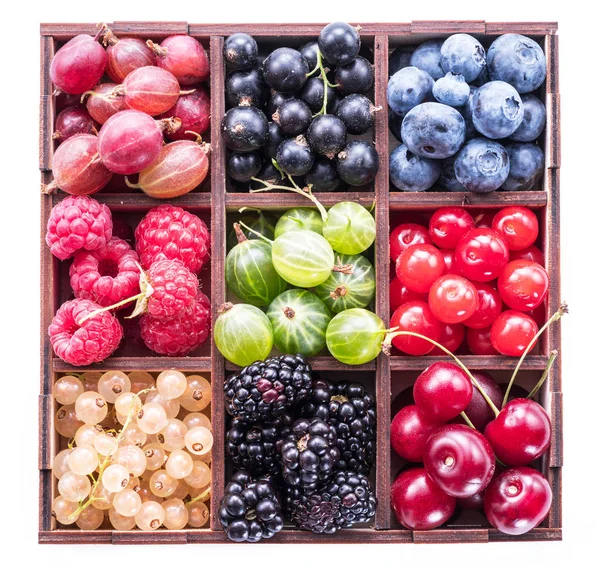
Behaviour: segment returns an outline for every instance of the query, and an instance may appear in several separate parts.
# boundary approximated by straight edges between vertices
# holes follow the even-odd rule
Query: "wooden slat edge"
[[[212,236],[211,268],[212,288],[212,318],[213,326],[218,316],[218,308],[225,300],[226,294],[224,272],[224,263],[226,254],[225,163],[225,148],[221,138],[220,125],[225,111],[224,92],[225,69],[222,54],[224,41],[222,37],[210,37],[211,89],[211,180],[212,202],[211,230]],[[225,459],[224,450],[225,428],[225,413],[222,392],[225,375],[224,361],[211,336],[212,382],[214,395],[212,401],[212,420],[214,443],[213,447],[211,511],[211,529],[216,530],[221,528],[217,513],[218,505],[224,490],[225,480]]]
[[[512,192],[496,191],[487,193],[453,192],[390,192],[389,197],[390,206],[391,210],[412,209],[429,209],[433,210],[445,206],[453,206],[485,208],[498,208],[513,205],[521,205],[536,209],[544,207],[547,202],[547,195],[545,191]]]
[[[188,34],[188,23],[183,21],[175,22],[146,22],[142,21],[128,22],[105,22],[117,35],[129,34],[130,35],[141,35],[149,39],[163,38],[169,35],[178,34]],[[74,36],[81,34],[95,35],[98,30],[98,23],[40,23],[40,32],[42,36],[51,36],[57,40],[62,41],[70,39]]]
[[[559,40],[557,35],[551,35],[546,38],[545,47],[545,51],[547,59],[547,66],[546,89],[547,93],[560,93],[559,84],[560,86],[559,77]]]
[[[517,360],[515,357],[495,356],[461,355],[460,359],[469,369],[483,370],[487,369],[492,370],[513,370]],[[427,356],[421,357],[399,356],[394,355],[390,358],[392,371],[418,371],[423,370],[435,362],[450,360],[448,357],[443,357]],[[547,361],[547,357],[543,355],[530,355],[524,360],[521,368],[524,370],[541,370],[545,369]]]
[[[562,468],[558,467],[551,467],[547,469],[546,476],[552,490],[553,497],[551,507],[548,516],[547,521],[549,529],[558,529],[562,528]]]
[[[360,371],[376,371],[376,362],[374,361],[361,365],[347,365],[330,356],[318,356],[316,357],[309,357],[308,361],[312,369],[318,371],[345,371],[349,372]],[[238,371],[242,368],[226,360],[225,365],[225,369],[228,371]]]
[[[186,531],[162,530],[149,532],[137,530],[131,531],[110,531],[110,541],[112,544],[123,545],[166,544],[186,544],[188,540]]]
[[[549,457],[549,467],[563,467],[563,394],[559,392],[551,392],[549,399],[549,413],[552,424],[552,436]]]
[[[53,461],[52,448],[52,434],[51,430],[54,407],[54,400],[50,393],[45,395],[40,395],[38,400],[39,426],[38,438],[39,442],[38,451],[38,470],[51,470]]]
[[[52,518],[51,514],[52,504],[52,492],[53,476],[51,470],[47,469],[39,470],[38,503],[38,531],[50,531],[52,527]]]
[[[536,528],[522,535],[509,535],[496,530],[490,529],[489,532],[489,538],[490,542],[494,541],[495,542],[502,541],[506,542],[529,541],[553,541],[562,540],[562,529],[558,528]]]
[[[53,88],[49,73],[51,61],[54,55],[54,41],[52,37],[46,37],[42,36],[40,39],[40,114],[39,137],[39,169],[45,171],[51,170],[52,166],[53,144],[52,136],[54,128],[54,121],[53,100],[52,96]]]
[[[185,357],[179,358],[157,357],[111,357],[104,360],[103,362],[83,367],[76,367],[71,365],[60,359],[55,357],[53,360],[53,370],[56,372],[72,372],[118,370],[125,371],[143,370],[148,371],[161,371],[167,369],[176,369],[185,372],[190,371],[207,372],[211,370],[211,357]]]
[[[238,209],[245,206],[259,208],[263,210],[298,207],[298,206],[307,207],[312,206],[311,202],[303,196],[291,193],[278,193],[260,194],[238,193],[227,193],[225,196],[225,202],[228,209]],[[339,202],[346,201],[351,201],[359,203],[367,208],[371,207],[375,199],[375,193],[371,192],[336,192],[332,193],[319,193],[318,199],[326,208]]]
[[[165,202],[162,200],[158,200],[137,192],[125,193],[100,193],[93,194],[94,199],[110,207],[112,211],[121,212],[146,210],[157,206]],[[189,210],[210,208],[212,196],[207,190],[203,192],[192,192],[176,198],[169,199],[169,204],[180,206]],[[70,195],[63,192],[58,192],[52,196],[54,205]]]
[[[413,542],[419,544],[446,543],[444,544],[457,543],[483,543],[489,541],[489,533],[487,529],[450,529],[419,531],[413,531]]]
[[[411,24],[411,33],[416,34],[424,33],[425,34],[445,34],[460,33],[483,34],[486,32],[486,23],[482,20],[470,20],[466,21],[454,20],[438,20],[434,21],[422,20],[414,20]]]
[[[517,33],[525,35],[548,35],[557,33],[558,27],[558,22],[485,22],[486,34],[493,35],[498,35],[508,33]]]
[[[545,144],[545,160],[546,168],[559,168],[561,164],[560,125],[560,95],[555,93],[546,93],[546,121]]]

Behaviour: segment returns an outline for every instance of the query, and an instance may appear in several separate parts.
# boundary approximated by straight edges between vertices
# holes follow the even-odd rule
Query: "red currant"
[[[427,294],[423,294],[410,291],[404,284],[402,284],[398,278],[393,278],[390,282],[390,308],[391,312],[395,311],[399,306],[407,302],[416,300],[427,301]]]
[[[478,329],[490,327],[502,311],[502,301],[500,295],[497,290],[490,285],[485,283],[474,283],[478,298],[478,306],[474,313],[468,319],[463,322],[465,326]]]
[[[505,304],[511,308],[516,310],[527,311],[532,310],[541,304],[547,295],[549,283],[548,275],[545,269],[536,262],[525,260],[515,260],[506,265],[500,275],[498,281],[498,289],[501,297]]]
[[[509,250],[501,235],[492,229],[482,228],[477,228],[469,231],[461,238],[455,249],[455,255],[456,267],[462,275],[472,281],[485,282],[495,279],[509,260]]]
[[[397,327],[397,331],[409,331],[423,335],[437,342],[441,334],[441,324],[433,315],[430,308],[425,302],[419,301],[413,301],[401,305],[393,314],[390,321],[390,327],[394,328]],[[424,355],[428,353],[433,349],[433,345],[427,341],[416,337],[408,336],[395,336],[392,341],[393,345],[401,351],[410,355]]]
[[[395,262],[401,253],[409,247],[416,244],[431,244],[431,240],[427,228],[421,225],[413,223],[404,223],[395,227],[390,234],[390,256],[392,261]]]
[[[469,213],[465,209],[458,207],[444,207],[437,210],[430,219],[429,228],[429,234],[433,243],[440,248],[454,249],[460,238],[471,229],[475,227],[475,222]]]
[[[454,324],[446,324],[441,324],[441,334],[438,342],[447,349],[453,353],[457,351],[462,344],[465,337],[465,329],[464,325],[460,323]],[[434,356],[446,356],[447,354],[438,347],[434,346],[433,350],[428,354]]]
[[[480,329],[466,327],[466,339],[469,350],[476,355],[497,355],[498,353],[491,341],[491,327]]]
[[[455,260],[455,253],[453,249],[441,249],[440,251],[443,257],[445,265],[444,274],[460,274],[456,267]]]
[[[478,303],[478,295],[474,285],[466,279],[456,275],[449,274],[440,277],[433,284],[430,289],[428,298],[430,307],[435,317],[443,323],[459,323],[471,317],[477,309]]]
[[[539,231],[539,227],[537,218],[533,211],[527,208],[519,206],[511,206],[500,210],[495,216],[492,225],[493,228],[501,234],[510,250],[520,250],[528,247],[536,241]]]
[[[510,250],[510,261],[515,260],[522,259],[531,261],[536,262],[542,266],[545,266],[545,261],[544,256],[542,252],[539,248],[534,245],[528,247],[517,251]]]
[[[445,267],[443,256],[438,249],[431,245],[427,244],[417,244],[410,247],[401,253],[396,262],[396,274],[400,281],[411,291],[421,293],[427,293],[435,281],[443,274]]]
[[[490,336],[493,347],[501,354],[509,356],[521,356],[538,331],[538,327],[533,318],[521,312],[513,310],[508,310],[501,313],[492,326]]]

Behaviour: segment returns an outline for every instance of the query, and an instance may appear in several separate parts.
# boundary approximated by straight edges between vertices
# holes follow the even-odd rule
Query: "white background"
[[[240,568],[256,565],[311,565],[470,566],[556,566],[569,564],[580,567],[598,566],[598,543],[600,524],[599,419],[598,324],[600,206],[598,171],[600,159],[598,20],[581,1],[487,0],[420,0],[412,2],[373,0],[281,0],[274,2],[220,0],[170,1],[91,0],[42,2],[4,0],[1,20],[0,105],[0,287],[0,552],[3,566],[25,565],[94,567],[116,562],[125,567],[231,565]],[[121,20],[175,20],[193,22],[327,22],[341,19],[355,22],[378,21],[404,22],[414,19],[485,19],[491,21],[559,21],[562,118],[561,220],[563,297],[569,304],[572,313],[563,320],[563,376],[565,413],[563,511],[564,541],[559,543],[535,543],[468,545],[322,545],[316,546],[264,545],[204,545],[136,547],[37,545],[37,395],[39,391],[39,184],[38,161],[39,22],[91,22]]]

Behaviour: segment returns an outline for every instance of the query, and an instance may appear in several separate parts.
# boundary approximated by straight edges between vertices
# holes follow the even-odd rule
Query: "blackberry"
[[[252,475],[275,474],[281,471],[281,460],[279,451],[283,438],[291,433],[292,416],[284,413],[278,422],[250,426],[238,420],[233,420],[231,426],[226,435],[226,450],[232,461],[235,470],[240,469],[249,471]]]
[[[342,528],[349,528],[356,523],[364,523],[368,521],[374,516],[377,503],[373,488],[365,475],[352,472],[341,471],[336,473],[332,479],[323,489],[309,495],[296,496],[296,502],[291,517],[292,522],[299,528],[317,533],[331,534]]]
[[[281,446],[282,464],[283,468],[282,472],[285,483],[292,486],[299,486],[306,489],[315,489],[319,483],[327,480],[332,476],[335,466],[339,460],[341,454],[336,446],[336,436],[334,428],[320,419],[316,418],[300,418],[294,422],[291,434],[285,438]]]
[[[236,542],[257,542],[264,538],[271,538],[283,528],[283,517],[281,513],[281,504],[275,488],[271,480],[264,478],[253,481],[251,477],[247,472],[240,470],[235,473],[225,489],[224,495],[221,500],[218,512],[220,521],[229,539]]]
[[[361,384],[344,381],[334,382],[316,377],[313,381],[313,390],[308,402],[304,406],[302,410],[302,416],[319,418],[334,427],[337,437],[337,446],[340,452],[340,460],[335,468],[339,470],[348,470],[368,475],[374,462],[375,454],[376,419],[375,402],[372,396],[366,392]]]
[[[279,419],[289,409],[306,401],[311,391],[312,376],[310,366],[302,355],[282,355],[269,358],[264,361],[258,361],[242,369],[239,374],[233,375],[226,380],[224,387],[226,409],[232,417],[248,424],[260,422],[265,423]]]

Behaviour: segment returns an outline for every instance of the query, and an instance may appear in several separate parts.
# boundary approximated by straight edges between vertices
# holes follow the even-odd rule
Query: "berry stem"
[[[473,429],[476,429],[474,425],[470,419],[468,417],[464,411],[463,410],[460,414],[460,415],[466,423],[467,425]]]
[[[209,485],[204,491],[192,499],[187,503],[192,504],[200,500],[204,501],[207,496],[211,494],[212,487]]]
[[[538,339],[547,328],[553,323],[557,321],[568,312],[568,308],[567,304],[563,302],[557,311],[553,314],[532,339],[520,358],[514,370],[510,380],[502,403],[503,408],[507,403],[510,391],[520,368],[526,356],[533,347]]]
[[[76,323],[80,326],[86,321],[106,311],[112,310],[122,306],[133,301],[141,298],[145,296],[147,292],[142,292],[138,294],[129,298],[123,300],[115,304],[92,311]]]
[[[337,85],[330,82],[327,77],[327,73],[328,69],[324,68],[322,55],[319,49],[317,49],[317,64],[314,70],[307,76],[311,76],[317,69],[320,70],[320,75],[323,82],[324,87],[323,98],[323,103],[321,108],[313,117],[321,115],[327,114],[328,93],[328,89],[337,87]]]
[[[271,240],[266,237],[260,233],[252,229],[240,220],[238,225],[240,225],[263,240],[271,245],[275,242]]]
[[[242,243],[248,240],[248,239],[243,232],[239,223],[234,223],[233,226],[237,240],[238,240],[238,244]]]
[[[141,187],[142,186],[138,183],[139,184],[134,184],[129,181],[128,176],[124,176],[125,181],[126,185],[130,188],[136,189],[140,189]]]
[[[558,355],[558,351],[556,350],[551,351],[550,356],[545,369],[539,381],[531,391],[527,397],[528,399],[532,399],[537,393],[540,389],[544,383],[554,362]]]
[[[382,347],[387,347],[388,351],[393,338],[399,336],[409,336],[422,339],[437,347],[453,359],[458,366],[465,372],[479,391],[493,412],[496,417],[499,415],[499,410],[466,366],[450,351],[445,347],[428,337],[414,332],[406,331],[393,331],[393,328],[386,336],[382,345]]]

